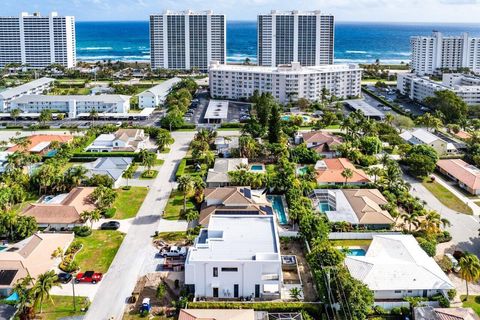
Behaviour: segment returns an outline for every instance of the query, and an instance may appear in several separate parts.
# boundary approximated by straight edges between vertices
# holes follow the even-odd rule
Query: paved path
[[[450,233],[452,237],[451,242],[439,244],[437,248],[437,254],[441,254],[445,252],[452,252],[457,249],[468,251],[476,254],[480,256],[480,245],[479,230],[480,226],[478,217],[459,213],[445,206],[417,180],[405,175],[403,178],[413,186],[410,192],[413,196],[417,197],[426,202],[426,207],[430,209],[435,210],[451,222],[451,226],[446,228]]]
[[[479,216],[480,214],[480,207],[479,207],[473,202],[475,201],[471,199],[466,196],[461,192],[454,186],[454,182],[447,181],[438,175],[434,174],[431,175],[435,176],[435,181],[442,185],[443,186],[456,196],[463,202],[469,206],[472,210],[474,215]]]
[[[165,162],[151,187],[118,252],[108,272],[100,283],[96,296],[85,318],[89,320],[121,319],[123,315],[125,304],[135,286],[137,279],[142,273],[151,269],[155,264],[155,251],[151,242],[151,236],[166,222],[162,222],[160,215],[164,208],[174,185],[173,180],[177,164],[186,154],[189,144],[193,138],[195,132],[177,132],[172,134],[176,142],[171,147],[170,153],[165,156]],[[179,222],[183,227],[183,223]]]

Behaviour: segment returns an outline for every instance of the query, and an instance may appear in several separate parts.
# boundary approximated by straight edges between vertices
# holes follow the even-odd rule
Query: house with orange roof
[[[320,155],[324,156],[327,158],[332,158],[338,155],[336,150],[337,146],[344,142],[342,137],[327,132],[317,131],[312,131],[308,132],[304,132],[298,133],[295,137],[295,144],[306,143],[307,148],[311,149],[315,151]]]
[[[272,215],[273,213],[271,206],[265,196],[260,194],[252,193],[249,187],[222,187],[220,188],[207,188],[204,192],[204,201],[202,205],[199,217],[199,224],[204,225],[208,225],[211,215]]]
[[[51,135],[43,134],[41,135],[34,135],[26,137],[28,144],[26,147],[21,146],[17,144],[7,149],[7,152],[12,153],[19,151],[33,153],[42,155],[46,154],[50,149],[51,151],[51,146],[52,142],[58,142],[62,144],[69,143],[75,138],[71,135]]]
[[[1,249],[0,254],[0,296],[7,296],[11,294],[13,287],[17,281],[29,275],[34,278],[52,269],[59,262],[52,258],[52,253],[59,247],[65,251],[74,239],[73,233],[36,233],[30,237],[13,245]]]
[[[338,185],[348,183],[346,184],[359,185],[364,185],[371,182],[370,178],[368,176],[363,170],[355,168],[355,167],[348,159],[344,158],[334,158],[332,159],[325,159],[317,161],[315,166],[316,176],[317,174],[316,180],[319,185]],[[351,178],[347,179],[341,175],[346,169],[350,169],[353,174]]]
[[[461,159],[442,159],[437,162],[437,167],[440,172],[455,181],[459,186],[467,191],[473,195],[480,195],[480,169],[473,165],[467,163]]]
[[[97,208],[91,200],[91,195],[95,189],[94,187],[78,187],[73,189],[67,194],[61,194],[54,197],[46,197],[39,203],[32,203],[21,213],[26,216],[30,216],[35,218],[39,227],[60,230],[65,229],[69,230],[76,226],[81,225],[84,223],[81,218],[81,213],[84,211],[91,211]]]

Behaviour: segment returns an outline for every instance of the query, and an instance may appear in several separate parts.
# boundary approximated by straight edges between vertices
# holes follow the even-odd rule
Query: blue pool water
[[[56,155],[58,151],[56,150],[52,150],[48,151],[45,155],[45,157],[52,157]]]
[[[330,211],[331,209],[330,205],[328,203],[324,202],[320,202],[318,206],[319,210],[322,212]]]
[[[308,167],[301,167],[297,169],[297,173],[301,175],[305,175],[307,173],[308,169]]]
[[[348,253],[347,251],[347,256],[364,256],[366,255],[366,251],[363,249],[349,249]]]
[[[253,165],[249,168],[253,171],[263,171],[263,165]]]
[[[267,198],[272,204],[273,209],[275,213],[277,216],[278,220],[281,225],[284,225],[288,223],[288,219],[286,213],[281,196],[275,195],[269,195],[271,196],[267,196]]]
[[[5,246],[0,245],[0,252],[5,250],[6,249],[8,248]]]

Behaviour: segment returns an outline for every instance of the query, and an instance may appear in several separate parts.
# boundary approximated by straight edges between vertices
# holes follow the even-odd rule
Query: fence
[[[332,240],[366,240],[373,239],[373,236],[378,235],[399,235],[403,234],[400,232],[396,232],[386,231],[384,232],[331,232],[329,235],[329,239]]]
[[[375,306],[379,306],[386,310],[390,310],[397,307],[404,307],[409,308],[410,306],[409,302],[403,301],[375,301],[374,304]],[[439,302],[437,301],[426,301],[419,303],[424,306],[439,307]]]

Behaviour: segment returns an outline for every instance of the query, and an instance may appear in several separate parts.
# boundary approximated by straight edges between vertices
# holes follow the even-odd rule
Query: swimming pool
[[[59,152],[55,149],[53,150],[48,151],[45,155],[45,157],[52,157],[54,156]]]
[[[318,205],[318,209],[322,212],[331,211],[332,209],[330,205],[328,203],[324,202],[320,202]]]
[[[5,246],[0,245],[0,252],[5,250],[9,247]]]
[[[291,117],[291,115],[285,115],[281,117],[281,120],[285,121],[289,121]],[[310,117],[308,116],[302,116],[302,118],[304,122],[308,122],[310,121]]]
[[[366,255],[366,251],[363,249],[357,249],[349,248],[347,252],[347,256],[364,256]]]
[[[302,167],[297,168],[297,173],[300,175],[305,175],[308,171],[308,167],[306,166]]]
[[[263,171],[264,169],[263,165],[252,165],[250,168],[251,171]]]
[[[286,212],[283,204],[282,197],[278,195],[271,195],[267,196],[267,198],[272,204],[273,209],[276,215],[280,225],[284,225],[288,223],[288,220]]]

